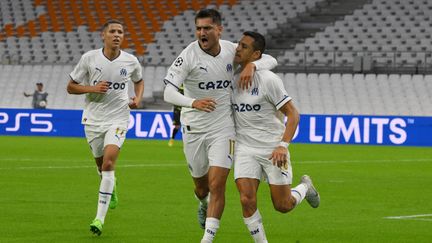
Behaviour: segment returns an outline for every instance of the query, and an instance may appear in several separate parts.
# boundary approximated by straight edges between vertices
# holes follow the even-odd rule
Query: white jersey
[[[128,91],[128,81],[139,82],[142,78],[142,68],[135,56],[125,52],[121,51],[119,56],[115,59],[111,61],[103,54],[103,48],[86,52],[81,58],[79,62],[70,74],[71,79],[76,82],[86,85],[94,86],[100,81],[107,81],[109,84],[109,90],[104,94],[86,93],[85,106],[82,117],[82,124],[89,125],[105,125],[118,123],[127,125],[130,113]]]
[[[170,67],[164,80],[165,83],[173,85],[178,88],[184,83],[184,95],[194,99],[199,99],[208,97],[214,99],[217,104],[215,110],[209,113],[192,108],[182,107],[181,122],[190,133],[199,133],[213,131],[225,128],[234,127],[231,106],[231,86],[233,78],[233,61],[237,45],[229,41],[220,40],[221,52],[216,56],[212,56],[203,51],[200,47],[197,41],[192,42],[189,46],[185,48]]]
[[[285,129],[284,120],[284,115],[278,110],[286,103],[291,100],[286,91],[280,78],[272,72],[267,70],[256,71],[253,79],[252,86],[247,90],[240,90],[237,85],[233,85],[233,91],[232,98],[234,114],[236,125],[236,141],[251,147],[275,147],[281,140]],[[235,80],[238,80],[235,75]]]

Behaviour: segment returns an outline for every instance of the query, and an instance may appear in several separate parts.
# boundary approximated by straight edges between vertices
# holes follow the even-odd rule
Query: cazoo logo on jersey
[[[255,112],[260,110],[261,109],[261,105],[259,104],[252,105],[250,104],[241,103],[239,104],[232,104],[234,111],[239,112],[255,111]]]
[[[111,82],[107,81],[108,87],[108,89],[120,90],[124,90],[126,86],[126,84],[124,83]],[[96,86],[99,81],[95,81],[97,80],[93,81],[93,85]]]
[[[0,129],[7,134],[12,133],[30,132],[35,133],[48,133],[52,132],[53,128],[53,124],[50,118],[52,118],[52,114],[48,113],[41,113],[19,112],[14,114],[12,113],[0,112]]]
[[[231,81],[229,80],[216,80],[218,81],[200,82],[198,83],[198,87],[201,89],[206,90],[223,89],[225,89],[229,87],[231,83]]]

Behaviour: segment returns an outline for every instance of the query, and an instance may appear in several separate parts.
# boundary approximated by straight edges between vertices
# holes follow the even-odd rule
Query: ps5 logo
[[[8,132],[19,132],[22,128],[24,123],[30,122],[30,132],[34,132],[47,133],[51,132],[53,129],[53,125],[51,121],[47,120],[47,118],[51,118],[53,114],[45,113],[34,113],[20,112],[15,114],[15,117],[9,117],[8,113],[4,112],[0,112],[0,124],[6,124],[5,131]],[[11,124],[7,123],[10,121],[15,121]]]

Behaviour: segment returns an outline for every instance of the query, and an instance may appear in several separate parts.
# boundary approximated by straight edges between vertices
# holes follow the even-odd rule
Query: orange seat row
[[[45,7],[46,13],[39,16],[35,19],[16,27],[12,24],[8,24],[4,26],[0,26],[0,41],[10,36],[25,37],[23,36],[33,37],[38,36],[45,31],[57,32],[61,31],[66,32],[76,31],[78,26],[86,25],[90,32],[99,31],[102,25],[109,19],[117,19],[123,22],[128,33],[123,44],[123,48],[129,48],[134,49],[137,55],[143,55],[145,51],[144,44],[154,42],[154,32],[160,31],[163,22],[170,19],[184,11],[189,9],[198,10],[209,4],[214,4],[218,6],[222,4],[227,4],[232,5],[236,4],[237,0],[204,0],[200,1],[196,0],[131,0],[127,1],[119,0],[105,0],[102,5],[96,0],[78,0],[74,1],[66,0],[34,0],[34,7],[41,6]]]

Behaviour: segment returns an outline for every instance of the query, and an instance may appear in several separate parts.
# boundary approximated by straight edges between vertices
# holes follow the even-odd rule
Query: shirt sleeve
[[[274,68],[278,65],[277,60],[273,57],[269,55],[263,53],[260,59],[253,62],[255,64],[256,70],[270,70]]]
[[[270,72],[266,72],[268,73],[265,75],[263,84],[266,88],[266,94],[267,98],[270,102],[274,104],[278,111],[285,103],[286,103],[292,99],[287,93],[283,85],[283,83],[281,79],[275,74]]]
[[[278,65],[278,63],[276,59],[270,55],[266,54],[262,54],[261,58],[253,62],[251,62],[255,64],[256,70],[270,70],[274,68]],[[235,51],[238,45],[238,43],[228,42],[229,43],[233,46],[234,50]]]
[[[192,103],[196,100],[185,96],[178,91],[173,85],[168,85],[165,87],[164,94],[164,100],[169,103],[176,105],[176,106],[187,107],[191,108],[192,107]]]
[[[74,81],[78,83],[81,83],[89,79],[89,75],[87,65],[87,55],[83,54],[85,55],[82,55],[78,63],[70,74],[70,78]]]
[[[189,60],[193,59],[187,56],[188,52],[186,48],[175,60],[169,68],[165,77],[163,81],[164,81],[165,85],[172,85],[178,89],[183,83],[186,78],[189,74],[191,65]]]
[[[133,82],[137,82],[141,80],[142,80],[142,68],[138,60],[138,59],[134,58],[136,59],[135,66],[135,67],[131,75],[131,79]]]

